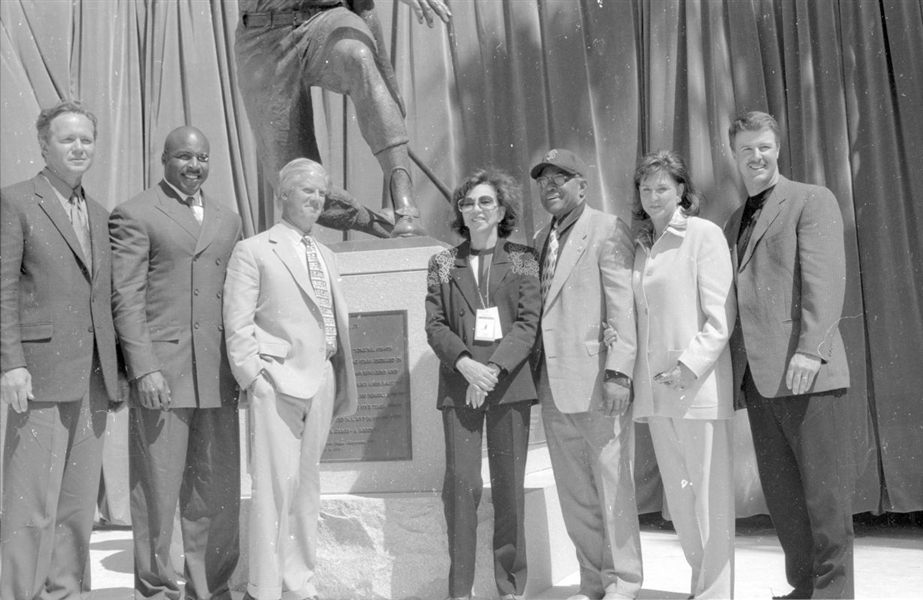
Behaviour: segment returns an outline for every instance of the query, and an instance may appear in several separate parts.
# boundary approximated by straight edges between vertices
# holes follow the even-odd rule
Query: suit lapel
[[[189,207],[185,204],[184,200],[179,198],[174,190],[163,179],[159,183],[159,189],[156,190],[158,196],[159,202],[158,208],[173,220],[195,240],[198,240],[201,228]]]
[[[204,251],[211,243],[215,238],[220,228],[221,222],[223,218],[223,208],[216,202],[210,199],[206,199],[204,192],[202,196],[204,212],[204,217],[199,231],[195,251],[196,256]],[[189,210],[190,214],[193,211]],[[193,219],[195,218],[193,213]]]
[[[34,193],[38,200],[38,205],[48,216],[58,230],[82,266],[89,279],[93,279],[87,267],[86,259],[81,248],[72,224],[68,215],[51,186],[43,176],[39,175],[34,180]],[[93,233],[91,231],[91,248],[93,247],[92,240]],[[108,241],[108,233],[104,239]]]
[[[783,178],[780,177],[779,181],[776,186],[767,199],[754,226],[751,236],[742,258],[739,263],[739,270],[744,268],[752,256],[756,245],[764,235],[770,226],[779,215],[782,209],[783,204],[787,198],[787,187]]]
[[[103,249],[109,246],[108,229],[108,212],[100,206],[88,196],[86,196],[86,202],[91,234],[91,245],[93,257],[92,265],[93,269],[92,281],[95,282],[99,272],[103,259]]]
[[[554,272],[554,276],[550,286],[545,304],[546,307],[551,305],[555,297],[560,291],[587,247],[587,239],[592,210],[588,205],[582,214],[572,227],[565,244],[559,248],[558,258]]]
[[[501,239],[498,242],[494,253],[490,271],[489,290],[490,298],[495,298],[498,290],[503,281],[509,273],[510,267],[510,259],[506,247],[507,243]]]
[[[307,271],[304,265],[297,254],[295,248],[284,235],[280,235],[280,228],[284,228],[284,225],[276,225],[270,231],[270,243],[273,244],[273,250],[289,271],[298,285],[313,302],[317,305],[317,299]]]
[[[455,260],[455,269],[452,270],[452,279],[471,309],[476,310],[481,307],[478,295],[477,285],[470,264],[470,242],[464,242],[459,248]]]

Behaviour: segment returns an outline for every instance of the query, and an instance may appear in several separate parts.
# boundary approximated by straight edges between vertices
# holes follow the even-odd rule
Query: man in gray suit
[[[738,322],[730,339],[738,406],[747,406],[761,481],[767,505],[785,555],[787,580],[796,589],[781,598],[854,598],[852,502],[855,475],[847,410],[842,405],[850,379],[844,346],[838,328],[845,296],[845,257],[842,219],[837,201],[828,188],[788,180],[777,170],[781,141],[778,123],[767,113],[751,112],[732,122],[728,136],[748,198],[731,217],[724,229],[732,254],[738,303]]]
[[[189,126],[176,129],[167,136],[162,157],[164,180],[114,209],[109,222],[113,257],[113,315],[132,383],[129,420],[131,510],[134,538],[136,598],[181,598],[169,554],[175,510],[179,502],[185,559],[185,598],[230,600],[228,582],[238,562],[240,480],[237,388],[226,356],[222,311],[223,286],[230,254],[241,233],[240,217],[200,189],[209,174],[209,142],[201,131]]]
[[[622,221],[586,205],[588,188],[586,163],[567,149],[552,150],[530,171],[539,186],[543,208],[553,216],[552,222],[536,234],[536,249],[541,249],[541,284],[543,304],[537,359],[537,387],[551,458],[566,527],[576,549],[581,574],[580,593],[569,600],[613,600],[636,597],[642,585],[640,539],[630,455],[634,443],[629,374],[633,372],[636,349],[636,338],[631,281],[633,250],[629,229]],[[616,332],[618,339],[608,348],[603,341],[603,323]]]
[[[4,448],[3,517],[0,539],[0,599],[74,598],[90,589],[88,558],[109,402],[118,401],[115,337],[110,306],[111,284],[111,257],[107,236],[107,211],[84,192],[81,179],[94,161],[97,118],[80,102],[65,101],[41,112],[37,122],[38,136],[46,166],[36,177],[0,190],[0,399],[10,407]]]

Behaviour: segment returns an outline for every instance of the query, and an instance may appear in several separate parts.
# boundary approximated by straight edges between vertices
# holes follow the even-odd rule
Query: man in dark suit
[[[794,590],[783,598],[854,598],[852,500],[854,481],[847,417],[840,400],[850,381],[843,343],[838,328],[845,294],[845,257],[841,214],[835,198],[827,188],[790,181],[778,173],[780,137],[777,121],[767,113],[751,112],[733,122],[728,133],[734,156],[749,197],[731,217],[725,228],[733,259],[739,309],[738,322],[730,340],[739,405],[747,406],[763,491],[786,558],[786,575]]]
[[[180,598],[180,593],[169,555],[174,515],[179,501],[185,560],[186,598],[230,598],[228,583],[239,557],[240,457],[236,385],[226,356],[222,314],[223,285],[230,253],[242,233],[239,216],[199,189],[209,175],[209,142],[201,131],[189,126],[176,129],[167,136],[162,157],[164,180],[113,210],[109,223],[113,257],[113,315],[131,380],[129,427],[131,510],[134,538],[136,598]]]
[[[10,407],[4,449],[3,516],[1,540],[0,599],[72,598],[90,589],[88,565],[89,546],[98,489],[107,412],[110,401],[118,401],[115,337],[110,306],[111,284],[111,257],[107,236],[107,210],[86,195],[80,181],[94,160],[97,118],[80,102],[65,101],[41,112],[37,122],[38,136],[46,167],[34,178],[0,190],[0,373],[0,399]]]
[[[588,187],[586,163],[567,149],[550,150],[530,174],[538,183],[543,208],[553,216],[552,222],[536,234],[536,248],[541,250],[541,285],[543,302],[536,369],[538,394],[556,483],[566,527],[575,546],[581,573],[580,592],[569,600],[617,600],[637,597],[642,581],[640,535],[630,457],[634,443],[630,388],[636,353],[636,330],[631,282],[634,251],[628,226],[617,218],[587,206]],[[617,332],[618,340],[609,347],[603,341],[604,324]]]

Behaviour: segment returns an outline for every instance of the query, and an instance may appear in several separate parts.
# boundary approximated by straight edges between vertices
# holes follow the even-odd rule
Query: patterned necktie
[[[189,196],[186,200],[187,200],[187,204],[190,208],[199,224],[201,224],[203,220],[204,214],[204,209],[200,200],[193,196]]]
[[[82,250],[87,268],[92,274],[92,248],[87,215],[85,205],[75,189],[69,199],[69,217]]]
[[[559,235],[556,227],[552,227],[550,231],[546,251],[544,262],[542,267],[541,282],[541,286],[542,302],[544,307],[554,274],[558,253],[559,239]]]
[[[323,317],[328,357],[334,355],[337,350],[337,329],[332,304],[332,300],[326,276],[323,269],[314,239],[306,235],[302,237],[306,248],[306,256],[309,275],[321,313]]]

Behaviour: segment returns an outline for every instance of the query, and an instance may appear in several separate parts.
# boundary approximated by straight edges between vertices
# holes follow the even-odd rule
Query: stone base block
[[[323,495],[318,540],[317,588],[324,600],[443,600],[446,596],[449,565],[443,504],[438,493],[395,493],[360,495]],[[529,475],[526,487],[526,536],[529,571],[527,597],[541,592],[577,569],[574,550],[565,532],[551,470]],[[491,545],[494,516],[489,487],[485,487],[479,511],[478,556],[474,596],[481,599],[496,598]],[[246,589],[248,562],[248,527],[249,498],[243,498],[241,514],[241,559],[232,581],[232,590]]]

